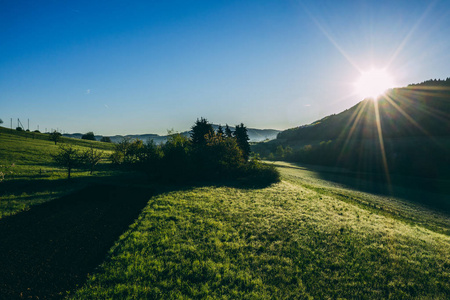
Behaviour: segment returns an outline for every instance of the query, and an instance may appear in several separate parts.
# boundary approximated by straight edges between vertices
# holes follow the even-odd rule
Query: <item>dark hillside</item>
[[[450,136],[450,79],[443,81],[427,81],[423,83],[409,86],[405,88],[398,88],[390,91],[376,102],[368,98],[347,110],[336,115],[329,116],[310,125],[286,130],[278,134],[278,139],[293,140],[331,140],[351,137],[355,139],[366,138],[372,139],[378,137],[376,109],[379,113],[382,132],[384,138],[398,138],[424,136]]]
[[[392,89],[376,101],[369,99],[362,101],[344,112],[324,118],[309,125],[291,129],[279,133],[276,141],[254,146],[253,150],[268,159],[278,159],[304,163],[343,167],[360,172],[379,172],[401,174],[437,178],[449,178],[450,167],[450,78],[443,80],[432,80],[402,88]]]

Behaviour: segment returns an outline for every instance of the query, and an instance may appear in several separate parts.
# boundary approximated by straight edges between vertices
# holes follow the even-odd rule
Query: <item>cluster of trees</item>
[[[96,141],[96,139],[94,133],[91,131],[84,134],[82,135],[81,139],[88,140]],[[110,143],[112,142],[110,138],[110,137],[105,136],[100,139],[100,142],[105,142]]]
[[[88,133],[82,135],[81,139],[88,140],[96,141],[94,140],[96,140],[95,137],[94,133],[91,130],[90,132],[86,132]]]
[[[72,171],[75,168],[81,167],[88,170],[92,174],[96,165],[105,157],[102,152],[94,149],[93,147],[84,151],[79,150],[70,145],[63,144],[59,146],[59,150],[57,154],[53,155],[53,159],[56,164],[61,167],[65,168],[67,171],[68,179],[70,179]]]
[[[49,140],[53,141],[55,144],[55,145],[61,140],[62,136],[63,135],[59,132],[55,130],[49,134]],[[91,130],[91,132],[87,132],[87,133],[82,135],[81,139],[88,140],[96,141],[96,139],[94,134]],[[100,141],[103,142],[111,143],[112,142],[110,138],[108,137],[102,137]]]
[[[414,84],[409,84],[408,87],[428,86],[434,86],[432,87],[441,86],[450,86],[450,77],[448,77],[444,80],[438,79],[432,79],[424,81],[420,83]]]
[[[276,148],[270,150],[259,148],[254,148],[265,158],[271,160],[280,160],[310,164],[341,167],[362,173],[368,172],[373,173],[385,173],[385,162],[387,162],[388,173],[433,178],[448,178],[450,173],[450,148],[448,145],[449,141],[444,139],[440,141],[419,137],[412,139],[384,139],[384,151],[383,151],[378,140],[374,139],[345,141],[345,140],[323,141],[317,144],[306,145],[298,148],[292,148],[288,146],[277,145]]]
[[[152,141],[145,144],[139,139],[133,140],[125,139],[117,144],[111,158],[114,163],[120,165],[144,171],[152,178],[170,181],[183,182],[197,179],[206,180],[214,179],[251,178],[262,184],[279,181],[279,174],[275,168],[263,165],[255,158],[249,160],[250,152],[249,138],[247,133],[247,129],[241,122],[233,133],[228,126],[223,129],[220,125],[216,132],[211,125],[205,118],[197,119],[191,130],[190,138],[179,134],[170,134],[167,142],[158,146]]]

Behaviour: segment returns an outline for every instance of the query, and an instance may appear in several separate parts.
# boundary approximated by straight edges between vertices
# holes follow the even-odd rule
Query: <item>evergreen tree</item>
[[[247,129],[242,122],[241,124],[236,126],[234,134],[237,143],[239,147],[242,151],[245,161],[247,161],[249,157],[251,151],[250,149],[249,138],[247,133]]]
[[[218,126],[217,135],[221,137],[225,136],[224,135],[224,132],[222,126],[220,125]]]
[[[230,137],[229,138],[233,137],[232,132],[228,125],[229,124],[226,124],[225,133],[226,137]]]
[[[211,123],[210,123],[203,117],[199,120],[198,118],[194,125],[191,129],[191,133],[192,145],[196,148],[198,148],[206,145],[206,140],[205,136],[214,132],[214,130]]]

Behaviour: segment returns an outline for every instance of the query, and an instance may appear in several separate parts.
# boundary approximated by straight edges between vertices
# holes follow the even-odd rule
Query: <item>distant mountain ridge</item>
[[[148,134],[138,134],[134,135],[124,135],[104,136],[109,137],[113,143],[117,143],[126,138],[135,139],[139,139],[145,141],[152,140],[157,144],[166,142],[168,135]],[[280,130],[270,129],[263,129],[247,128],[249,137],[251,142],[260,142],[266,140],[271,140],[275,139]],[[68,137],[81,139],[83,133],[75,133],[71,134],[63,134],[63,136]],[[190,135],[190,131],[185,131],[180,134],[188,137]],[[103,136],[101,135],[95,135],[96,140],[100,140]],[[217,130],[219,125],[213,124],[213,129]],[[234,131],[236,127],[229,126],[232,131]]]

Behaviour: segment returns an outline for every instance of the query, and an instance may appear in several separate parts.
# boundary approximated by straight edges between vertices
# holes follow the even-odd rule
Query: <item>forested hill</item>
[[[401,88],[392,89],[384,96],[379,98],[377,102],[367,99],[347,110],[338,114],[329,116],[308,125],[286,130],[278,134],[277,138],[283,140],[332,140],[351,137],[355,139],[378,138],[377,121],[377,110],[379,114],[380,124],[384,138],[393,138],[427,136],[450,136],[450,77],[445,80],[431,80]]]
[[[376,101],[367,99],[345,111],[324,118],[309,125],[291,129],[279,133],[276,140],[266,143],[259,143],[251,148],[263,158],[313,164],[342,167],[361,173],[390,173],[438,178],[450,178],[450,79],[444,80],[432,80],[402,88],[392,89]]]

